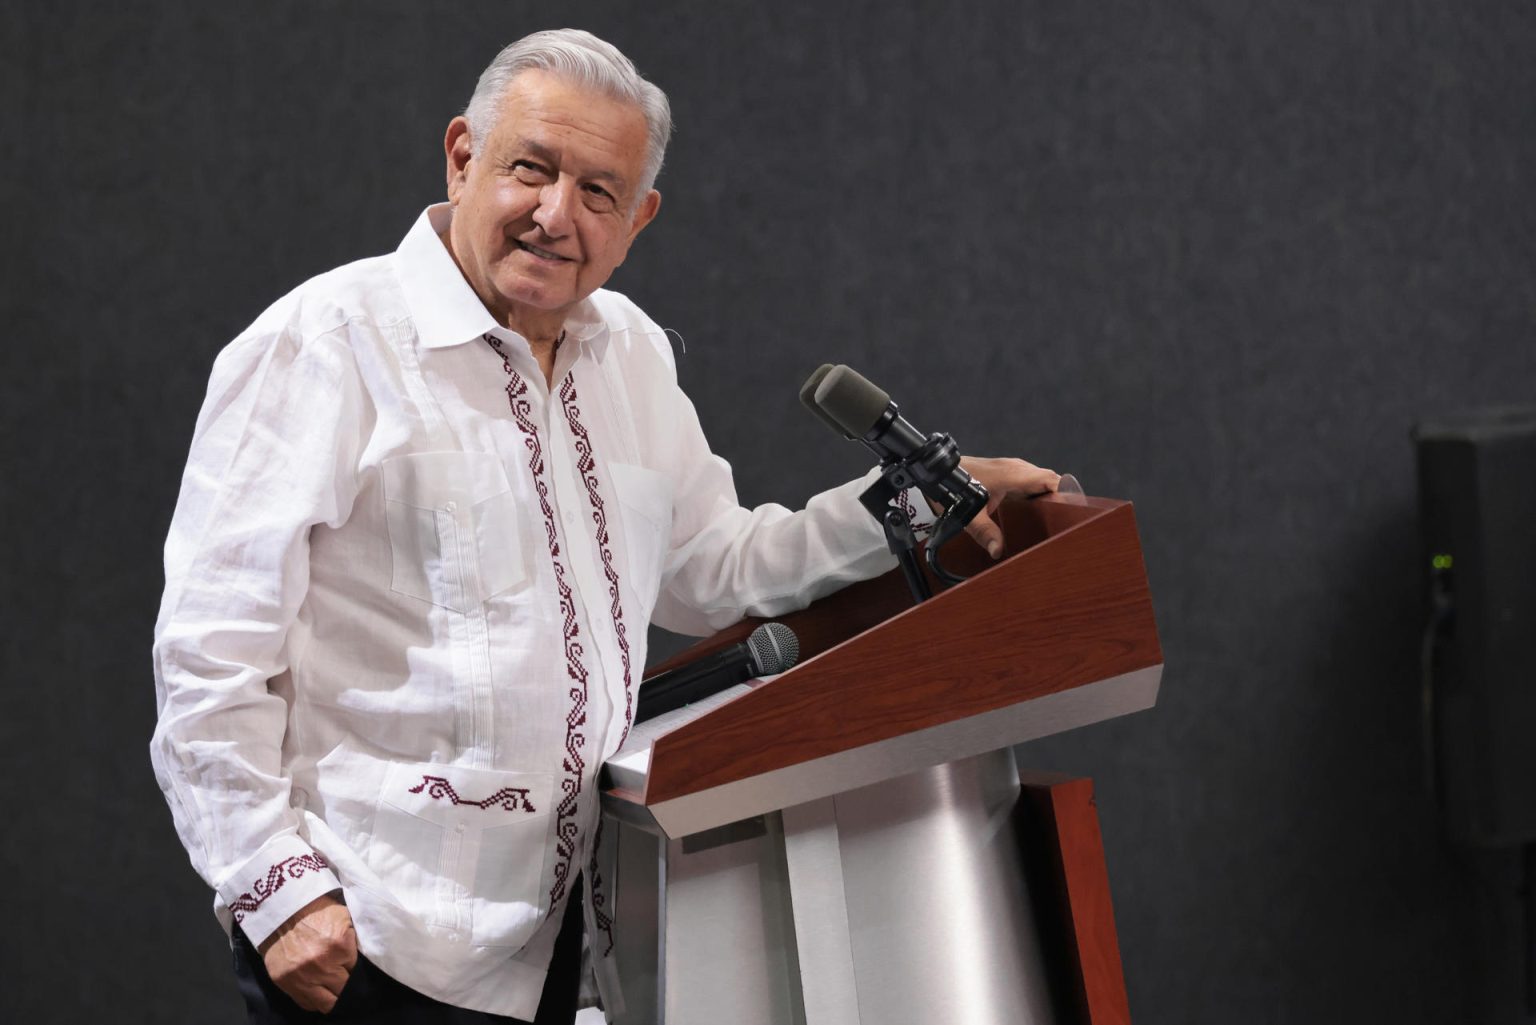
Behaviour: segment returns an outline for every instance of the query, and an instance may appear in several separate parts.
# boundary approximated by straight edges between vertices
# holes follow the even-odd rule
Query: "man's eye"
[[[513,173],[521,180],[526,182],[541,181],[547,179],[548,175],[544,168],[527,160],[516,160],[511,165]]]
[[[590,184],[585,187],[588,195],[594,200],[600,203],[607,204],[611,204],[614,200],[613,195],[600,186],[594,184]]]

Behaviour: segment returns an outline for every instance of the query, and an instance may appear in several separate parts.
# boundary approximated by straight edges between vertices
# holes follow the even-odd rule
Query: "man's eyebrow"
[[[534,139],[523,137],[517,137],[514,143],[516,152],[529,154],[546,163],[553,164],[557,161],[554,152]]]
[[[517,137],[514,144],[518,152],[524,152],[549,165],[555,165],[559,162],[555,152],[536,140],[528,137]],[[626,192],[629,183],[623,175],[616,171],[605,169],[598,169],[583,175],[587,179],[604,181],[611,185],[618,192]]]

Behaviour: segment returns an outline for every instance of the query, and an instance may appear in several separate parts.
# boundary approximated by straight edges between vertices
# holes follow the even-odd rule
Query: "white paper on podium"
[[[748,683],[738,684],[698,701],[663,714],[633,727],[620,750],[607,760],[604,767],[609,777],[605,787],[616,787],[642,793],[648,773],[653,744],[660,737],[685,724],[750,692],[760,683],[774,678],[770,676]]]

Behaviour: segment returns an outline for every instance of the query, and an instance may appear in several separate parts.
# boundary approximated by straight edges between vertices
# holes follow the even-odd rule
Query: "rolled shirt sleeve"
[[[167,583],[157,622],[153,653],[159,720],[150,746],[153,767],[193,866],[217,892],[220,917],[258,944],[304,904],[339,887],[329,865],[299,836],[299,821],[280,767],[288,704],[268,683],[286,670],[285,640],[309,585],[308,538],[312,526],[343,522],[354,498],[363,396],[347,347],[338,336],[321,336],[301,346],[290,334],[258,323],[218,357],[197,426],[164,554]]]

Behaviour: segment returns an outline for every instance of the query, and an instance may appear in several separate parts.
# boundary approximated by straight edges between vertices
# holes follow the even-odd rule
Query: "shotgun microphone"
[[[794,666],[799,659],[799,642],[793,631],[783,624],[774,622],[759,625],[746,640],[658,675],[643,683],[638,695],[635,723],[642,722],[751,679],[783,672]]]

